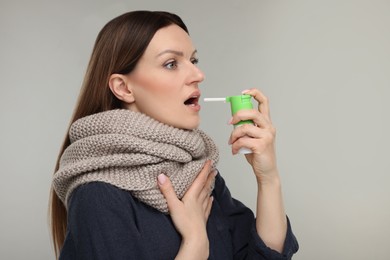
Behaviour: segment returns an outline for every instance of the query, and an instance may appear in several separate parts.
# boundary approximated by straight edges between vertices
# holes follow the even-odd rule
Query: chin
[[[193,130],[198,128],[200,124],[199,120],[191,122],[184,122],[173,125],[175,127],[180,129],[189,130]]]
[[[177,126],[176,128],[182,129],[185,130],[193,130],[198,128],[199,124],[195,124],[197,125],[185,125]]]

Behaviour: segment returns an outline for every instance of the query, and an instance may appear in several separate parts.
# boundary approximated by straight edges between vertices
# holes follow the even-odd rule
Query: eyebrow
[[[165,50],[159,53],[156,57],[159,57],[165,54],[169,53],[174,54],[178,56],[184,56],[184,53],[183,52],[169,49],[168,49],[166,50]],[[193,56],[196,52],[197,54],[197,50],[194,50],[191,56]]]

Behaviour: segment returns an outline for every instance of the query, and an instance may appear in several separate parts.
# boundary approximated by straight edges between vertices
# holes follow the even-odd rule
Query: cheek
[[[146,99],[151,100],[154,102],[161,104],[168,105],[166,106],[172,105],[169,103],[175,103],[174,101],[178,99],[179,97],[179,92],[170,84],[165,83],[160,81],[155,81],[143,86],[141,86],[141,91]]]
[[[138,76],[139,77],[134,77],[131,82],[134,95],[136,99],[136,101],[144,103],[145,102],[149,102],[149,100],[153,100],[155,96],[157,96],[159,92],[159,86],[158,81],[153,79],[153,78],[148,77],[144,77]]]
[[[174,81],[175,83],[175,79],[174,78],[172,82],[172,79],[168,78],[160,73],[153,73],[153,71],[152,71],[147,75],[142,74],[140,75],[135,75],[135,76],[132,80],[132,81],[134,85],[139,91],[140,92],[151,94],[161,95],[166,93],[172,90],[172,85]]]
[[[177,113],[178,109],[177,105],[178,93],[173,91],[169,88],[164,87],[160,84],[155,84],[156,82],[153,84],[149,84],[142,86],[137,86],[135,93],[136,101],[136,105],[139,111],[148,115],[160,121],[166,123],[165,117],[172,117],[173,114]]]
[[[133,89],[136,100],[137,107],[140,111],[150,115],[154,115],[169,112],[171,115],[173,111],[177,111],[178,99],[180,99],[180,88],[177,83],[178,79],[170,75],[159,73],[152,70],[149,70],[150,73],[146,74],[141,73],[133,74],[131,77],[131,82],[133,85]],[[159,107],[158,111],[156,111],[155,107]]]

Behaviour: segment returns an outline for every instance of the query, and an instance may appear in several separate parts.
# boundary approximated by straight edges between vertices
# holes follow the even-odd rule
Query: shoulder
[[[123,190],[110,184],[102,182],[91,182],[77,187],[72,193],[69,203],[68,209],[67,230],[66,249],[64,254],[77,254],[77,259],[128,259],[132,256],[140,252],[138,248],[142,245],[136,241],[142,241],[138,226],[139,212],[135,209],[137,202],[128,191]]]
[[[134,202],[134,200],[130,193],[131,192],[126,191],[107,183],[101,182],[91,182],[86,184],[81,185],[73,191],[69,201],[69,207],[68,212],[71,214],[76,211],[80,214],[94,214],[103,213],[107,211],[121,211],[128,210]]]
[[[102,182],[91,182],[79,186],[73,191],[70,200],[71,202],[75,200],[87,200],[91,202],[95,201],[104,202],[113,197],[125,199],[129,197],[129,192],[121,189],[108,183]]]
[[[71,197],[71,201],[75,197],[82,198],[97,199],[101,199],[108,196],[125,196],[127,192],[119,188],[108,183],[95,181],[97,182],[90,182],[79,186],[73,191]]]

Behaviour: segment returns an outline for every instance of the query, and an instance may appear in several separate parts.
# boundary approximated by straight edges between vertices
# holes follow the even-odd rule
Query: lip
[[[187,100],[191,98],[195,98],[196,100],[195,104],[187,105],[185,106],[188,108],[196,112],[199,112],[201,108],[200,104],[199,103],[200,98],[201,94],[201,92],[197,90],[197,91],[192,92],[186,99]]]
[[[192,98],[197,98],[199,101],[199,99],[201,95],[200,91],[195,91],[189,95],[186,99],[186,100]]]

